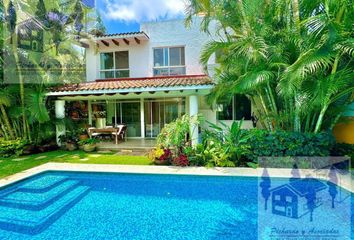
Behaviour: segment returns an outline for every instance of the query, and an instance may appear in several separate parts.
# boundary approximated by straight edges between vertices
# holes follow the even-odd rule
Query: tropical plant
[[[156,164],[161,165],[166,165],[170,163],[172,159],[172,153],[170,149],[164,149],[160,147],[158,147],[156,148],[151,150],[148,154],[148,158]]]
[[[94,138],[87,138],[89,139],[81,140],[77,143],[80,145],[94,145],[100,142],[98,139]]]
[[[188,138],[190,131],[190,126],[193,125],[199,124],[201,120],[201,116],[196,115],[196,116],[189,117],[188,115],[183,115],[183,116],[170,123],[165,125],[165,126],[157,137],[157,145],[166,148],[174,149],[177,155],[183,151],[183,147],[190,145],[190,139]]]
[[[201,58],[202,64],[207,65],[210,57],[215,55],[219,66],[214,73],[218,83],[208,98],[210,104],[220,101],[229,100],[235,94],[244,94],[252,101],[253,107],[263,126],[269,130],[281,129],[302,132],[319,132],[333,127],[340,117],[345,105],[353,100],[354,81],[352,81],[354,46],[352,19],[354,9],[350,0],[335,0],[296,1],[242,0],[238,1],[228,0],[190,0],[187,10],[187,17],[186,21],[189,25],[194,19],[193,17],[202,13],[201,30],[208,32],[209,28],[217,28],[219,32],[211,37],[216,39],[205,45]]]
[[[235,162],[231,160],[231,156],[225,149],[220,141],[206,140],[207,141],[203,141],[203,143],[196,147],[196,159],[191,162],[195,162],[204,163],[206,166],[211,167],[219,166],[220,167],[236,167]]]
[[[26,146],[27,142],[19,139],[6,141],[0,139],[0,156],[3,157],[17,156],[21,155],[23,151],[25,146]]]
[[[74,36],[81,35],[83,11],[91,11],[88,9],[82,10],[81,1],[71,2],[64,5],[57,2],[51,2],[45,5],[43,0],[40,0],[33,4],[29,1],[22,1],[8,0],[3,3],[1,0],[1,18],[5,24],[1,26],[1,31],[0,42],[2,46],[0,59],[1,65],[1,76],[6,77],[6,81],[1,82],[0,117],[0,135],[6,139],[13,139],[20,138],[26,140],[36,145],[46,142],[54,136],[55,130],[54,126],[55,120],[51,116],[47,110],[47,101],[45,94],[48,83],[58,83],[70,81],[77,82],[82,81],[83,71],[76,71],[79,69],[83,70],[83,60],[82,53],[74,44],[76,40]],[[42,23],[44,31],[48,31],[47,37],[49,46],[44,52],[39,54],[17,47],[18,38],[16,29],[19,22],[24,16],[32,16]],[[26,68],[34,68],[30,75],[27,75]],[[50,69],[61,69],[61,71],[54,72]],[[56,54],[51,51],[54,45]],[[3,61],[3,56],[7,61]],[[75,72],[71,71],[75,67]]]
[[[181,155],[174,157],[172,163],[174,164],[172,165],[184,167],[189,165],[189,161],[187,156],[183,154],[179,154]]]
[[[246,131],[242,129],[243,120],[237,121],[232,122],[231,127],[222,122],[219,123],[221,126],[211,123],[209,123],[212,130],[206,130],[208,137],[222,142],[226,152],[231,154],[234,157],[239,160],[242,155],[248,154],[248,149],[245,144],[248,140],[248,139],[252,137],[252,132]]]

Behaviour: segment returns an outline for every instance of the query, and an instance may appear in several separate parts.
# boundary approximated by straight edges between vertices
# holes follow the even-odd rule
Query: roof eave
[[[103,40],[120,39],[129,38],[140,37],[146,40],[149,40],[149,36],[146,33],[142,32],[141,33],[131,34],[127,33],[129,34],[114,35],[108,36],[94,37],[94,40],[97,41]]]
[[[115,89],[111,89],[93,90],[71,91],[54,92],[50,92],[45,95],[49,96],[61,97],[63,96],[84,95],[98,95],[107,94],[126,93],[147,92],[153,92],[172,91],[193,90],[209,90],[213,88],[215,84],[206,84],[202,85],[181,86],[167,87],[149,87],[137,88]]]

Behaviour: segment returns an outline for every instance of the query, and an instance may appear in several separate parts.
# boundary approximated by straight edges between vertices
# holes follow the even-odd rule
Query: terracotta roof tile
[[[212,80],[208,76],[204,75],[192,75],[188,76],[177,76],[142,78],[133,78],[117,79],[97,80],[94,82],[88,82],[77,84],[71,84],[58,87],[52,89],[52,92],[81,92],[99,90],[112,90],[135,89],[161,87],[194,86],[209,85],[213,85]]]

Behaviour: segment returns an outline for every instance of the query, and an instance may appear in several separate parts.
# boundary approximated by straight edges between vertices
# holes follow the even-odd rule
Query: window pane
[[[103,79],[110,78],[114,78],[114,71],[101,71],[100,74],[100,78]]]
[[[177,66],[184,65],[184,63],[182,61],[182,52],[184,52],[184,48],[180,47],[173,47],[175,48],[170,48],[170,66]],[[183,60],[184,62],[184,59]]]
[[[118,70],[120,71],[116,71],[116,78],[128,78],[129,76],[129,70]]]
[[[164,66],[164,64],[163,49],[161,48],[157,48],[159,49],[154,49],[154,66],[157,67]]]
[[[173,76],[181,75],[185,75],[186,71],[185,72],[185,67],[172,67],[174,68],[170,68],[170,75],[175,75]]]
[[[158,69],[154,69],[154,76],[169,76],[169,68],[156,68]]]
[[[235,102],[235,112],[236,120],[240,120],[242,119],[247,120],[251,120],[251,103],[249,99],[244,95],[236,95]]]
[[[169,57],[168,56],[169,52],[168,54],[169,49],[168,48],[164,48],[163,52],[164,50],[164,66],[169,66],[170,65],[169,62]]]
[[[128,137],[140,137],[141,135],[141,122],[140,107],[140,103],[138,102],[136,103],[122,103],[122,122],[127,125],[127,131]]]
[[[217,113],[217,119],[220,120],[233,120],[232,102],[228,104],[228,103],[219,104],[218,110]]]
[[[120,52],[115,52],[116,69],[128,69],[129,67],[129,56],[128,51],[118,51]]]
[[[101,52],[100,57],[101,70],[109,69],[113,69],[113,53],[102,53]]]

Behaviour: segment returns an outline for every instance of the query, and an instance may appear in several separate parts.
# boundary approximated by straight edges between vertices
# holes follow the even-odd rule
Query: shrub
[[[353,168],[354,164],[354,144],[338,143],[336,143],[331,149],[330,151],[332,156],[349,156],[351,159],[351,165]]]
[[[93,145],[100,142],[98,139],[92,138],[87,138],[89,139],[81,140],[77,143],[80,145]]]
[[[159,159],[164,153],[163,149],[161,148],[155,148],[157,149],[152,149],[148,154],[148,158],[153,161]]]
[[[337,143],[335,144],[334,144],[330,151],[331,152],[331,156],[342,156],[346,155],[350,156],[354,156],[354,144],[341,143]]]
[[[172,151],[169,149],[163,149],[163,153],[159,158],[159,160],[164,161],[170,161],[172,158]]]
[[[251,139],[250,137],[247,142],[251,147],[249,155],[247,157],[252,160],[257,160],[258,157],[263,156],[275,156],[279,157],[286,156],[330,156],[330,150],[335,143],[334,137],[328,133],[317,133],[319,134],[280,131],[270,132],[265,130],[261,130],[249,130],[253,132]]]
[[[7,158],[5,157],[17,156],[21,155],[27,143],[26,141],[18,139],[19,140],[10,140],[8,141],[0,140],[0,156]]]
[[[173,159],[172,163],[174,164],[172,165],[179,166],[187,166],[189,165],[189,161],[187,156],[184,154],[180,154],[180,155],[174,158]]]
[[[153,161],[157,164],[161,165],[162,164],[168,164],[171,162],[172,158],[172,153],[170,149],[164,149],[160,147],[155,148],[157,149],[152,149],[148,154],[148,158],[152,161]]]
[[[165,126],[157,137],[157,142],[158,146],[162,146],[164,148],[174,149],[176,151],[176,155],[179,155],[184,147],[190,145],[189,141],[188,136],[190,129],[190,125],[193,123],[198,124],[200,119],[200,116],[189,117],[188,115],[185,115],[181,117],[170,123],[165,125]]]
[[[202,140],[203,138],[202,148],[200,145],[197,149],[196,157],[198,162],[204,162],[208,166],[232,167],[241,165],[241,160],[244,156],[248,154],[250,147],[247,141],[251,136],[252,132],[244,130],[242,128],[243,121],[238,122],[233,122],[231,126],[227,126],[221,122],[221,127],[214,124],[210,123],[210,129],[206,129],[203,133]]]

